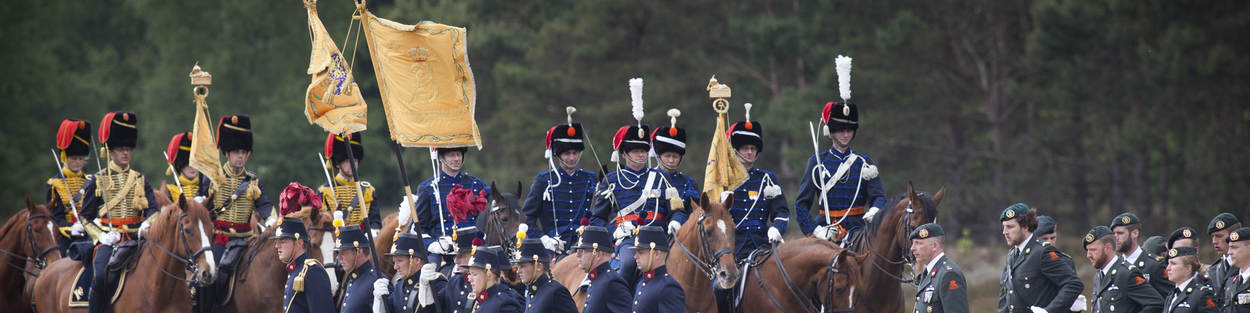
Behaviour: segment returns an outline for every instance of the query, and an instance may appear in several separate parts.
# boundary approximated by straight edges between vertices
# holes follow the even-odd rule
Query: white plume
[[[840,95],[843,100],[847,101],[851,98],[850,79],[850,75],[852,64],[852,58],[841,55],[838,55],[835,59],[836,70],[838,77],[838,82]]]
[[[753,105],[750,103],[746,103],[744,104],[745,110],[745,119],[746,121],[750,121],[750,110],[752,109]]]
[[[681,111],[675,108],[671,108],[671,109],[667,111],[667,114],[670,118],[671,126],[672,128],[676,128],[675,124],[677,119],[681,115]]]
[[[572,114],[576,112],[577,110],[575,107],[571,106],[567,106],[566,108],[567,120],[568,124],[572,126]]]
[[[643,78],[633,78],[629,80],[629,88],[631,96],[632,115],[640,124],[644,114],[643,109],[642,89],[643,87]]]

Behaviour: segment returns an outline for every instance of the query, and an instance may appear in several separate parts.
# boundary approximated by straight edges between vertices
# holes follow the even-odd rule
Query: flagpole
[[[405,228],[412,229],[418,220],[418,216],[416,213],[416,208],[412,198],[411,185],[406,173],[406,169],[402,157],[402,149],[398,143],[394,141],[390,141],[390,147],[397,163],[399,178],[403,188],[404,194],[404,202],[407,204],[410,211],[410,216],[408,225],[396,225],[396,235],[402,232]]]
[[[359,179],[358,167],[351,144],[351,133],[343,133],[343,143],[345,147],[345,151],[349,161],[349,165],[352,170],[352,178],[356,189],[357,202],[361,211],[363,221],[368,221],[368,215],[366,209],[368,205],[364,202],[362,185]],[[373,246],[369,248],[374,266],[380,265],[378,255]],[[371,233],[371,229],[368,230],[362,229],[362,233],[366,235],[370,243],[375,241]],[[330,185],[331,189],[333,189],[333,185]],[[364,224],[367,228],[367,223]]]

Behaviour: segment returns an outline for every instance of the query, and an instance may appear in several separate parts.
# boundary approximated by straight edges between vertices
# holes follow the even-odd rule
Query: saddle
[[[119,272],[129,267],[138,259],[138,254],[139,248],[145,240],[143,238],[138,240],[131,240],[120,242],[113,246],[113,251],[108,262],[107,267],[110,277]]]
[[[88,298],[90,294],[92,279],[93,275],[89,266],[81,266],[76,272],[74,279],[74,283],[68,286],[70,289],[70,296],[67,300],[69,308],[88,308]],[[109,274],[109,288],[115,291],[111,295],[109,303],[115,302],[119,297],[125,282],[127,271],[122,271],[115,274]]]

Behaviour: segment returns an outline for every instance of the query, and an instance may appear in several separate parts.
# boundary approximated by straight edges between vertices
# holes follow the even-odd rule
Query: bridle
[[[904,244],[900,245],[898,252],[901,256],[899,260],[892,260],[878,253],[870,240],[863,240],[866,244],[865,250],[872,256],[881,260],[891,265],[900,265],[902,269],[911,268],[915,261],[914,256],[910,254],[910,241],[904,239]],[[899,219],[899,225],[894,228],[902,232],[896,234],[897,238],[906,238],[916,227],[912,226],[910,222],[910,215],[916,213],[912,206],[913,201],[908,197],[908,203],[902,218]],[[916,285],[916,279],[909,277],[905,277],[902,272],[895,274],[883,268],[881,264],[869,260],[868,262],[878,271],[898,282],[907,284]],[[926,195],[922,192],[916,192],[918,198]],[[866,305],[869,311],[876,312],[871,306]],[[902,300],[902,296],[900,292],[900,303]],[[862,301],[865,299],[858,297]]]
[[[498,205],[502,202],[492,198],[488,204],[488,211],[485,212],[488,216],[488,223],[490,227],[500,238],[500,245],[509,252],[516,249],[516,242],[514,236],[509,236],[504,228],[506,226],[497,212],[504,210],[514,210],[516,209],[509,206],[502,206]]]
[[[697,231],[701,251],[709,257],[704,259],[692,252],[674,236],[672,240],[682,251],[685,255],[695,266],[700,272],[710,280],[715,281],[717,273],[725,270],[717,260],[724,255],[733,253],[732,247],[728,247],[713,251],[708,240],[707,230],[704,226],[703,222],[707,217],[706,210],[700,214],[696,223],[698,228]]]
[[[34,219],[50,219],[50,216],[46,214],[35,214],[26,216],[25,230],[27,241],[27,245],[30,251],[28,255],[23,255],[9,251],[4,249],[0,249],[0,253],[8,255],[14,258],[24,259],[28,263],[34,263],[37,269],[42,270],[47,266],[46,255],[60,248],[55,244],[45,248],[40,249],[35,239],[35,231],[32,225]],[[25,269],[25,267],[6,261],[7,265],[18,269],[32,276],[38,277],[38,273]]]
[[[854,312],[855,287],[853,284],[850,288],[850,292],[848,296],[848,304],[846,308],[834,308],[826,311],[824,305],[833,301],[834,283],[834,275],[841,273],[838,264],[841,254],[847,250],[843,249],[836,252],[832,258],[822,278],[818,283],[827,280],[825,296],[821,302],[820,312]]]
[[[183,258],[153,240],[150,242],[168,256],[179,262],[184,264],[186,271],[193,273],[199,273],[199,266],[194,260],[196,259],[206,251],[211,251],[211,245],[205,245],[197,250],[192,250],[187,239],[187,235],[190,231],[180,222],[189,215],[184,211],[180,213],[176,223],[178,226],[177,231],[179,239],[183,248],[183,252],[187,257]],[[165,270],[164,266],[156,266],[163,274],[177,280],[190,283],[192,281],[169,272]],[[151,249],[147,249],[148,254],[155,260],[155,256]]]
[[[780,274],[784,284],[791,296],[801,304],[804,312],[827,312],[842,313],[854,311],[855,288],[852,284],[848,299],[848,305],[844,308],[826,308],[825,303],[832,303],[833,298],[835,274],[843,274],[838,267],[839,258],[846,249],[839,249],[833,256],[822,278],[817,281],[817,289],[820,283],[827,281],[827,286],[823,301],[818,295],[805,300],[785,268],[774,245],[768,249],[772,259]],[[757,269],[754,273],[758,285],[776,309],[787,313],[782,304],[772,295]]]

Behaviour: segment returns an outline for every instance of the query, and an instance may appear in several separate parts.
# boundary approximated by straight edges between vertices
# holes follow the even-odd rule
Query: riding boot
[[[109,282],[107,265],[112,254],[112,246],[106,245],[100,245],[96,247],[92,262],[93,276],[89,293],[88,306],[90,313],[100,313],[104,312],[109,304],[112,293],[108,288]]]
[[[719,313],[731,313],[736,312],[736,309],[734,301],[734,296],[736,293],[736,287],[733,289],[728,289],[714,288],[714,295],[717,305]]]

